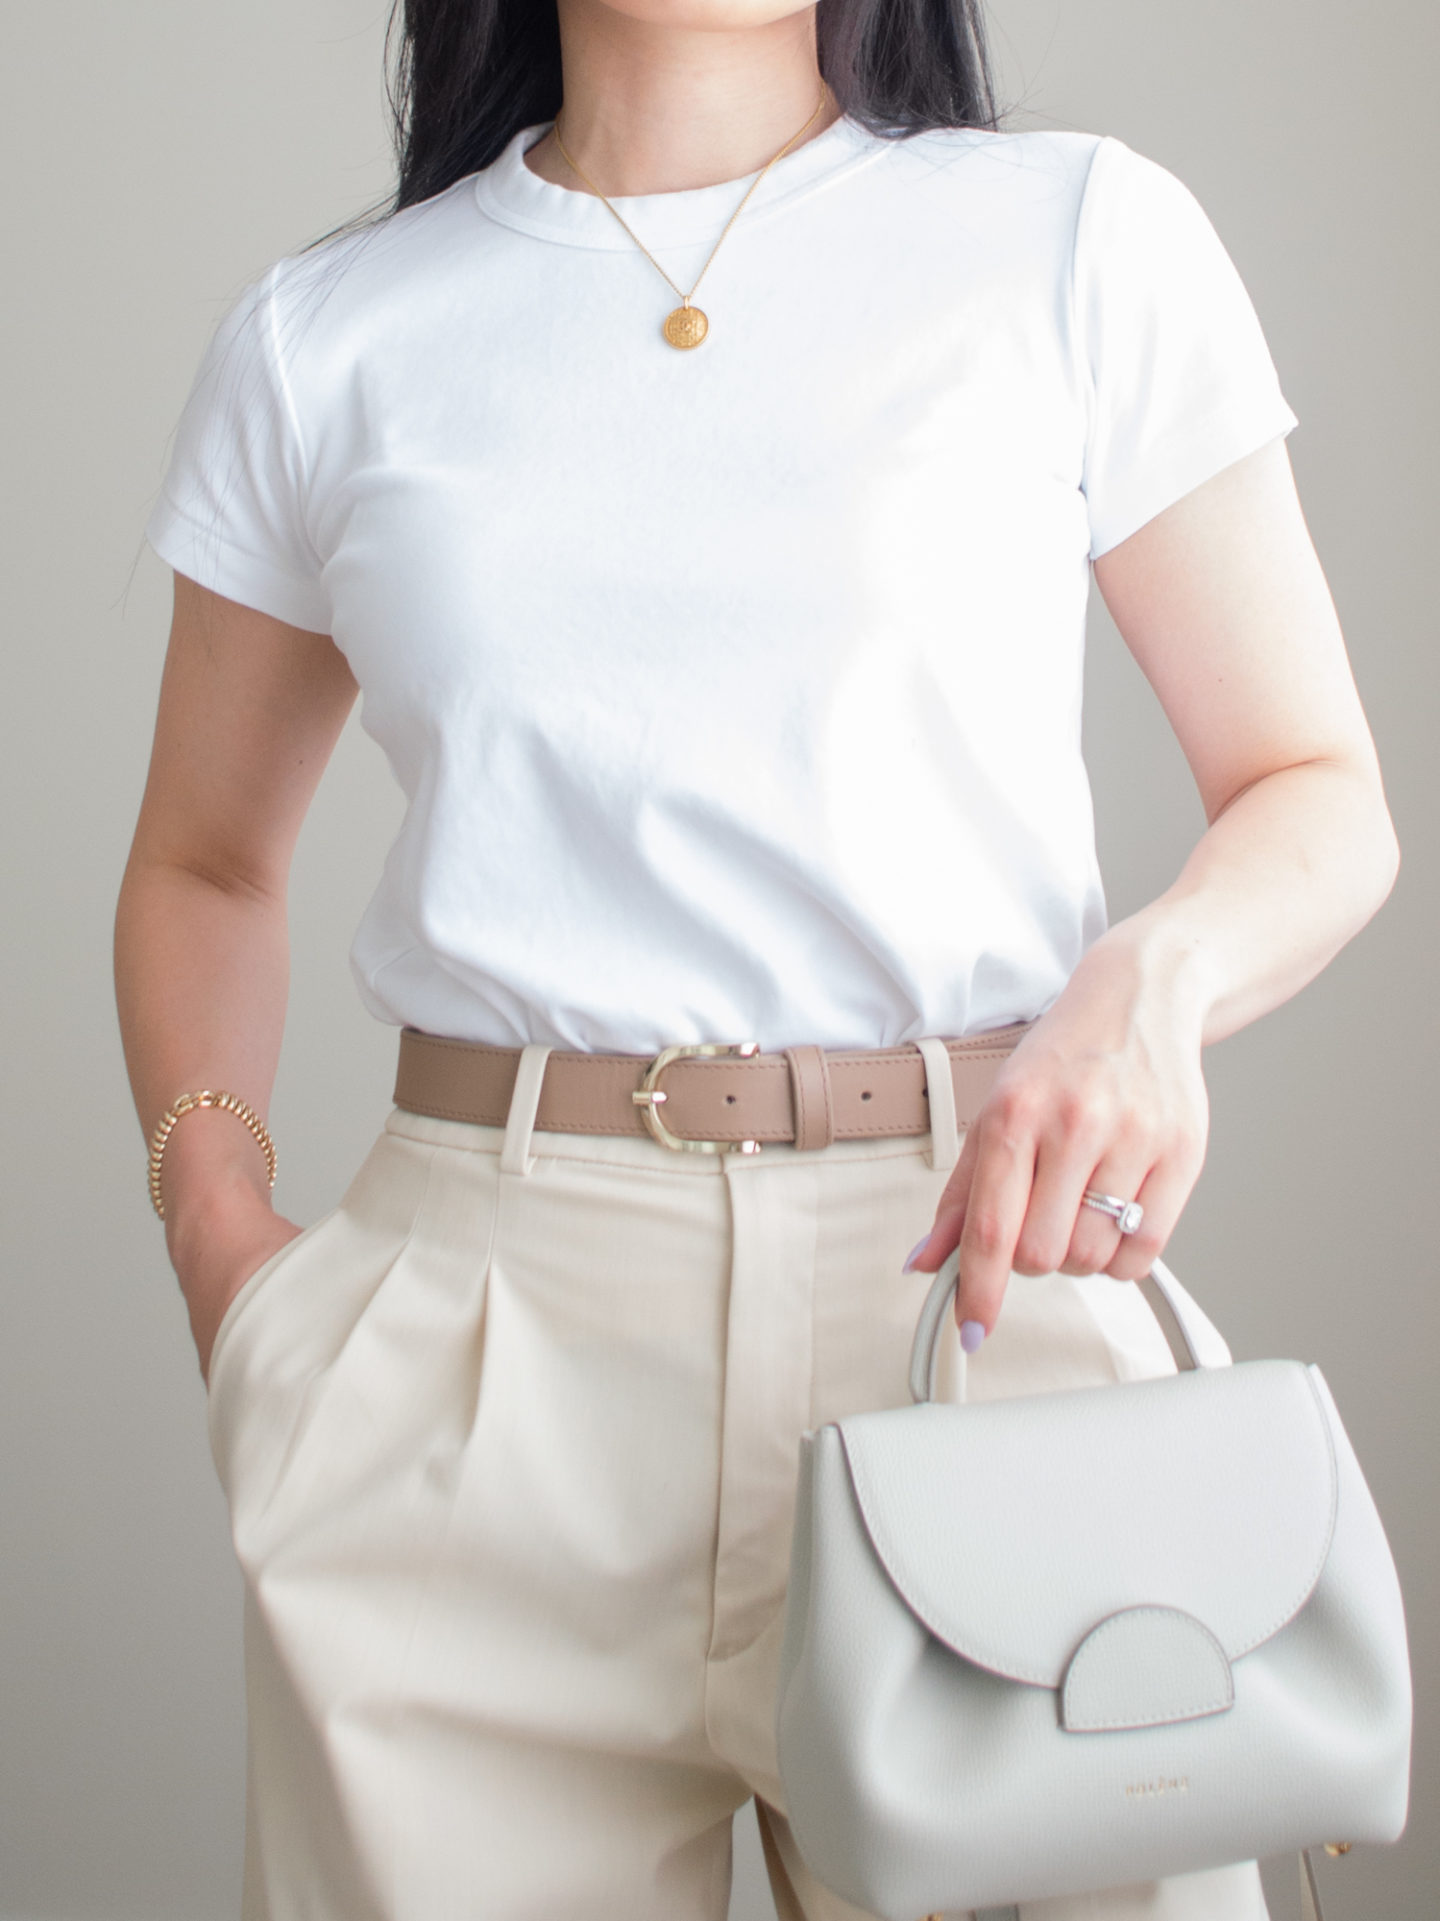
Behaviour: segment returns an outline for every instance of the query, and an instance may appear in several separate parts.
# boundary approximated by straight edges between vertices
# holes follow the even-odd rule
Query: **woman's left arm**
[[[1172,887],[1091,945],[1064,990],[1010,1057],[966,1138],[916,1267],[932,1272],[960,1244],[956,1313],[968,1348],[994,1328],[1011,1271],[1142,1277],[1166,1243],[1203,1165],[1208,1116],[1200,1050],[1277,1006],[1314,978],[1381,905],[1394,882],[1399,855],[1372,739],[1354,685],[1336,612],[1300,506],[1284,439],[1275,440],[1206,481],[1094,562],[1095,578],[1121,634],[1158,696],[1195,776],[1209,825]],[[1080,1200],[1087,1187],[1142,1203],[1144,1223],[1129,1237]]]

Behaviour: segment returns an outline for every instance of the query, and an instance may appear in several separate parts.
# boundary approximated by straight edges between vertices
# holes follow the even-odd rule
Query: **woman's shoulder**
[[[427,266],[443,269],[447,258],[474,241],[473,177],[467,176],[424,202],[356,221],[321,239],[274,260],[264,277],[280,300],[299,302],[349,286],[368,294]]]
[[[930,165],[952,166],[959,162],[969,163],[970,169],[1012,173],[1018,177],[1057,172],[1084,177],[1099,146],[1114,136],[1079,129],[954,126],[927,129],[897,138],[896,147]]]
[[[1044,128],[1000,129],[960,126],[929,129],[892,139],[891,173],[908,190],[921,190],[921,197],[968,219],[994,218],[1009,224],[1029,218],[1062,222],[1077,211],[1097,152],[1113,143],[1110,136],[1085,130]]]
[[[1085,224],[1153,231],[1173,220],[1193,223],[1193,195],[1187,184],[1162,163],[1139,151],[1113,133],[1067,128],[951,128],[930,129],[895,140],[894,171],[910,190],[923,187],[930,203],[983,227],[987,222],[1017,238],[1044,230],[1059,245],[1073,238],[1086,208]]]
[[[878,171],[904,218],[934,234],[951,235],[967,246],[992,246],[1006,257],[1063,263],[1072,244],[1092,164],[1107,136],[1088,131],[1050,128],[998,129],[959,126],[930,129],[892,139],[892,151]]]
[[[472,259],[477,237],[473,206],[473,178],[467,177],[423,203],[356,221],[316,241],[274,258],[231,295],[216,330],[216,351],[223,349],[277,355],[283,364],[316,350],[331,363],[348,348],[357,349],[387,314],[424,311],[427,285],[442,289],[447,279]]]

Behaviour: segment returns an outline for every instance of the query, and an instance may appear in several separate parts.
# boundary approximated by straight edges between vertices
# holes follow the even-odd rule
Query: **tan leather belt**
[[[925,1059],[914,1043],[881,1050],[834,1051],[803,1045],[764,1055],[753,1042],[687,1044],[667,1048],[654,1057],[553,1050],[546,1060],[534,1125],[538,1131],[611,1135],[648,1134],[679,1151],[757,1151],[765,1142],[786,1142],[807,1150],[845,1139],[926,1134],[930,1129]],[[422,1114],[504,1128],[522,1049],[441,1037],[403,1026],[394,1096],[397,1106]],[[963,1128],[976,1117],[997,1072],[1031,1024],[1021,1023],[966,1038],[947,1039],[958,1124]]]

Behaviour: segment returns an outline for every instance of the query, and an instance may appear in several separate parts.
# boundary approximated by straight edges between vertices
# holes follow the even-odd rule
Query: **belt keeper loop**
[[[954,1167],[958,1159],[960,1148],[954,1081],[950,1055],[943,1038],[931,1036],[919,1039],[915,1044],[924,1058],[931,1138],[930,1166],[938,1170],[948,1170]]]
[[[834,1139],[834,1106],[829,1071],[823,1048],[815,1045],[800,1045],[783,1050],[790,1072],[795,1121],[794,1147],[801,1150],[828,1147]]]

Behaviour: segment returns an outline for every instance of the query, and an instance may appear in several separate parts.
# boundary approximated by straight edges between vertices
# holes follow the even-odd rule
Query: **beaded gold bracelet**
[[[149,1154],[149,1190],[153,1208],[161,1220],[166,1216],[160,1193],[160,1173],[166,1143],[179,1118],[193,1108],[211,1106],[224,1109],[236,1115],[252,1133],[264,1152],[267,1164],[269,1186],[274,1187],[277,1168],[277,1157],[271,1136],[256,1111],[240,1097],[231,1093],[204,1089],[182,1095],[161,1116],[151,1140]]]

